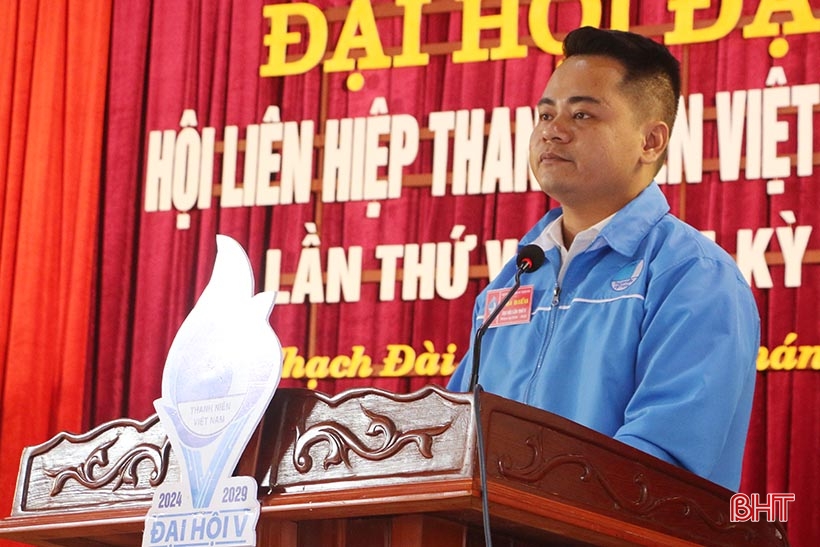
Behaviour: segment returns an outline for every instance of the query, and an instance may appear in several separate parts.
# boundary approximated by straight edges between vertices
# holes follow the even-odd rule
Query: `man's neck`
[[[589,228],[614,213],[614,211],[607,214],[601,213],[581,216],[575,213],[574,211],[564,208],[563,212],[562,227],[562,234],[565,247],[570,248],[577,234]]]
[[[579,207],[562,203],[563,220],[562,231],[565,246],[569,248],[577,234],[591,227],[616,213],[639,195],[649,184],[635,189],[634,195],[630,194],[622,196],[620,200],[610,200],[603,203],[587,203]]]

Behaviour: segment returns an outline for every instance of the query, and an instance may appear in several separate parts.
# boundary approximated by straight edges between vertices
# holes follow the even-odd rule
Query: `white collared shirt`
[[[609,222],[613,218],[613,214],[590,227],[578,233],[573,240],[568,250],[564,243],[562,228],[563,222],[563,214],[554,220],[544,231],[538,239],[544,249],[554,245],[559,249],[561,256],[561,265],[557,280],[558,284],[561,284],[569,264],[573,258],[587,249],[601,231]]]

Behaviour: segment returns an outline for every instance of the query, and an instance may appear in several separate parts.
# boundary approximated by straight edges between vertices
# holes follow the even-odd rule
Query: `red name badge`
[[[506,306],[492,322],[490,327],[498,327],[508,325],[521,324],[530,322],[533,296],[533,285],[527,285],[519,288],[508,302]],[[510,289],[501,288],[489,291],[486,296],[485,310],[485,317],[488,317],[501,302]]]

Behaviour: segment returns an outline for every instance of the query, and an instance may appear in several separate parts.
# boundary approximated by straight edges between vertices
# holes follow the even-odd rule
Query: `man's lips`
[[[572,161],[566,157],[551,151],[549,152],[544,152],[540,155],[539,159],[541,163],[548,163],[563,162]]]

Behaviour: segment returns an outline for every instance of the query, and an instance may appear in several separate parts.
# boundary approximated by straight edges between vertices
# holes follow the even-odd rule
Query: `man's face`
[[[574,56],[565,60],[554,72],[548,83],[538,106],[539,120],[530,138],[530,165],[543,191],[569,209],[592,216],[611,215],[636,196],[648,183],[645,173],[642,180],[639,172],[646,159],[643,153],[647,125],[640,122],[644,117],[635,112],[636,106],[621,86],[625,70],[618,61],[602,56]]]

